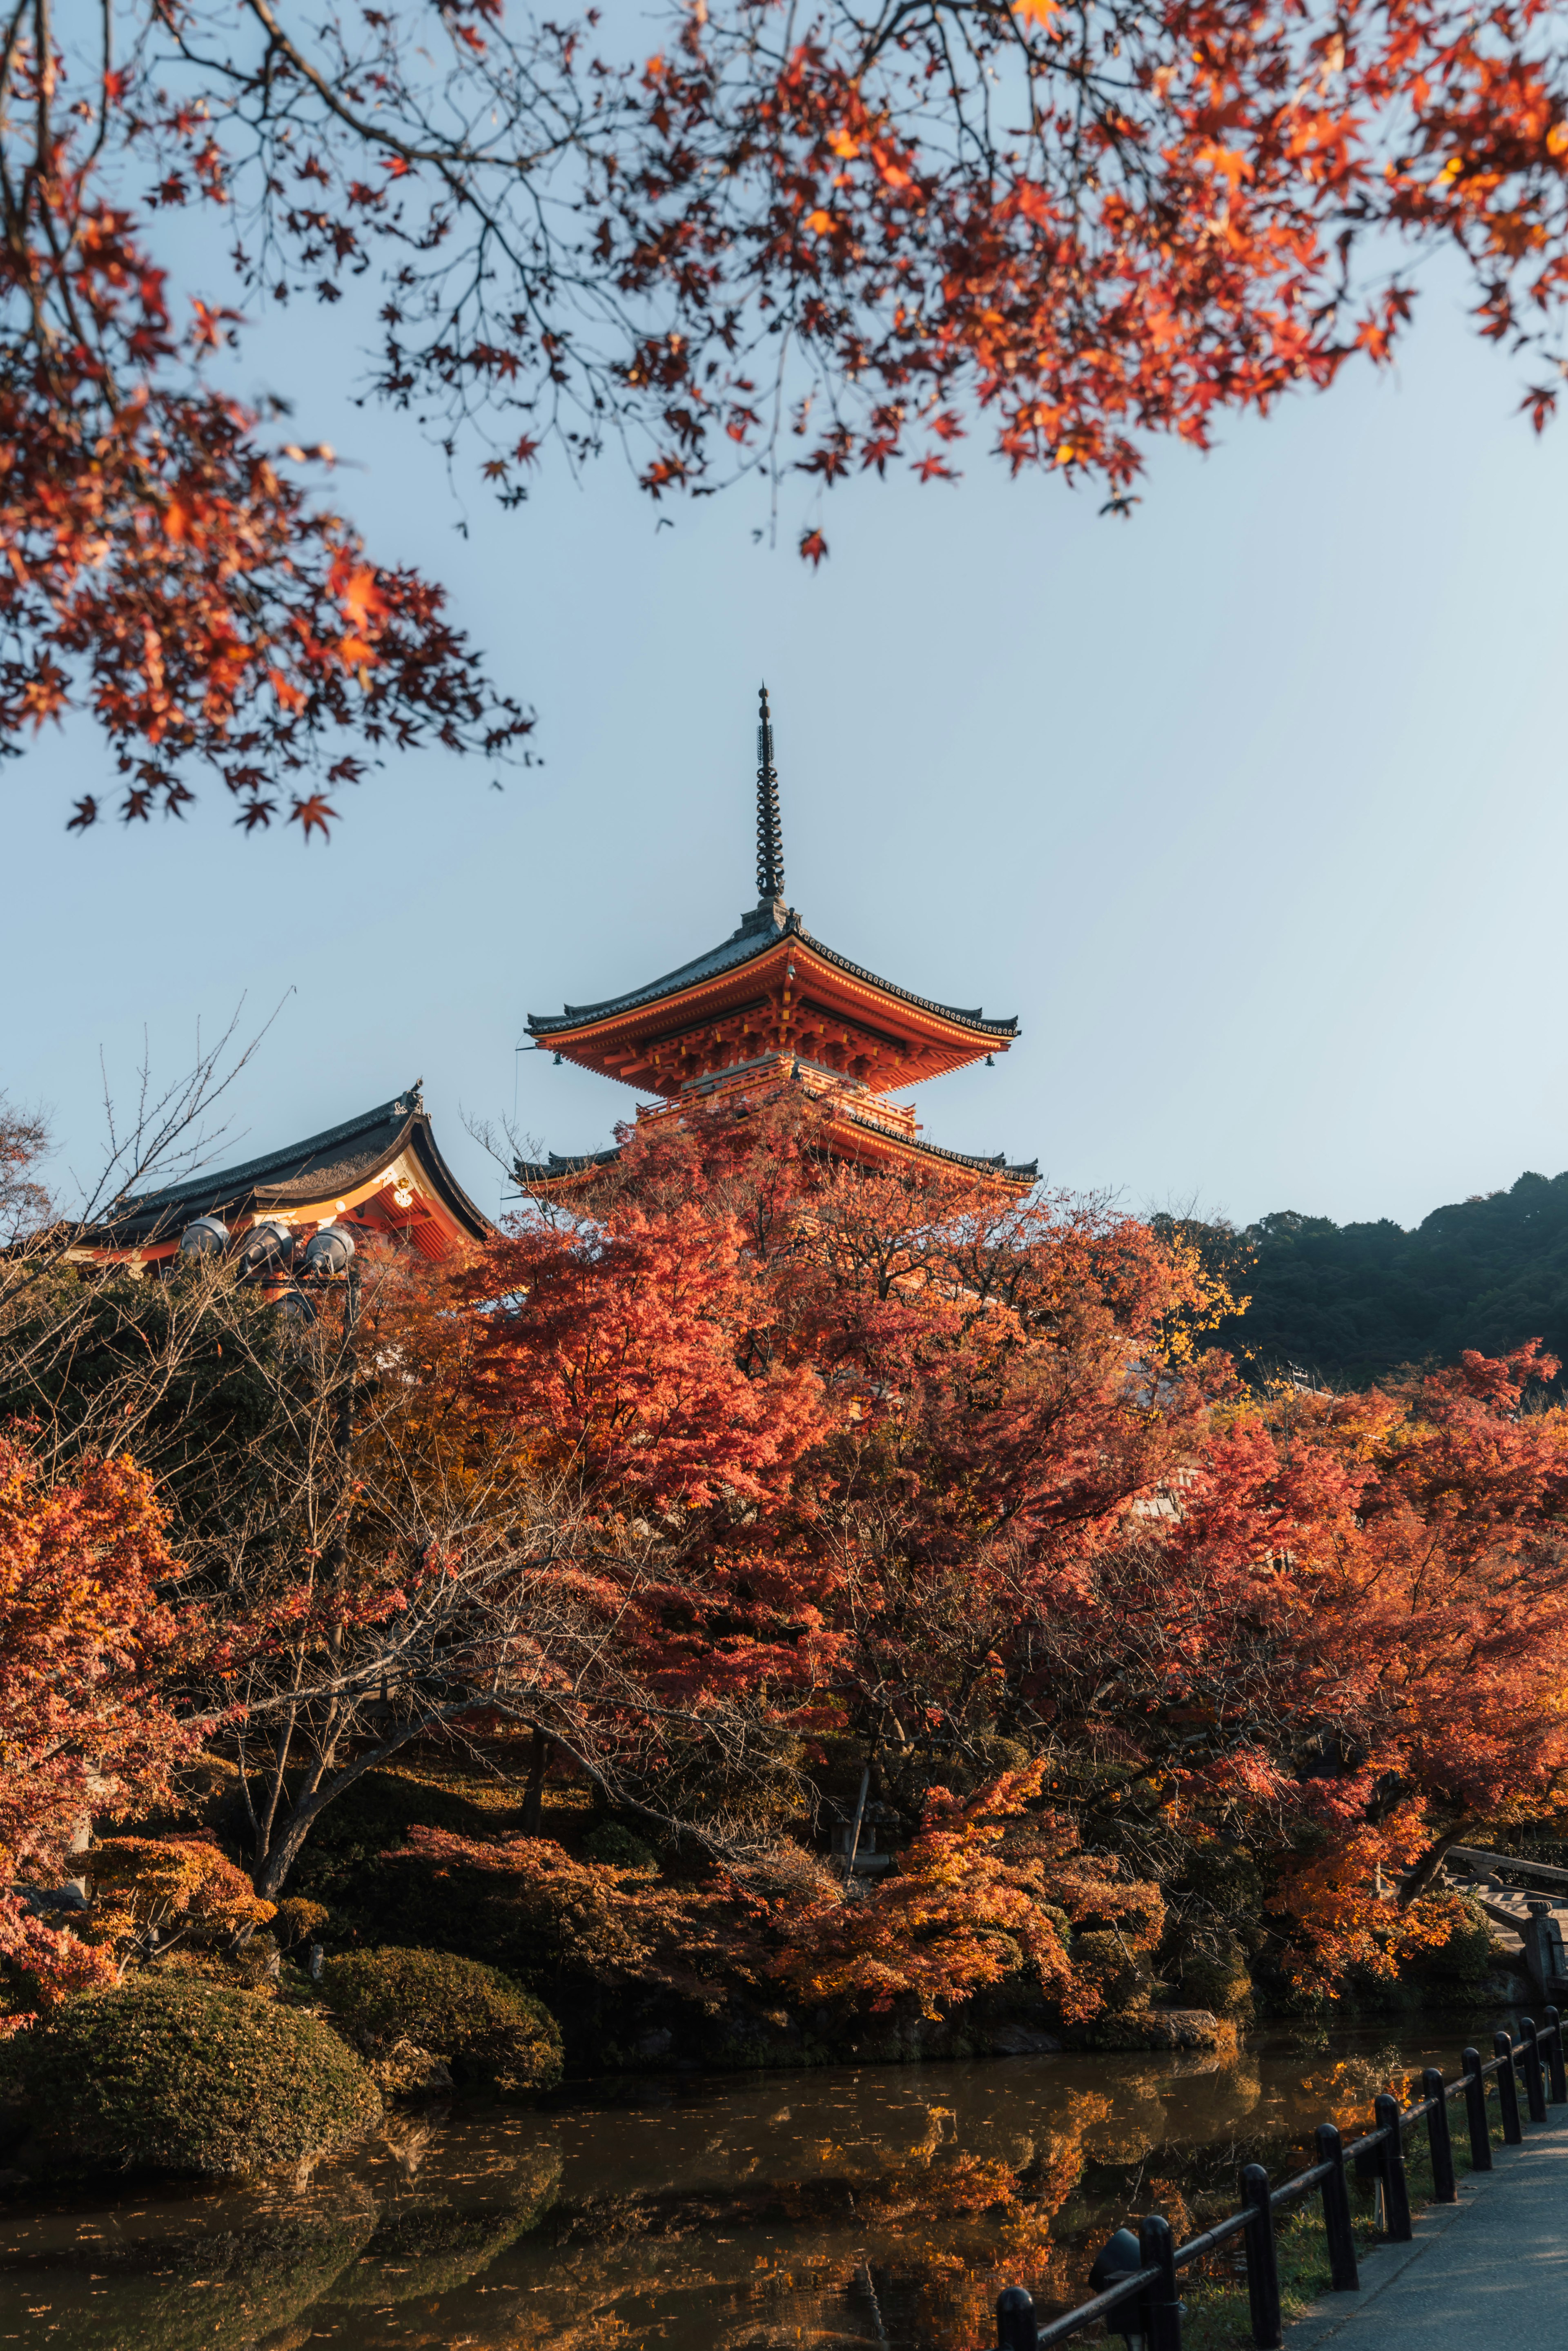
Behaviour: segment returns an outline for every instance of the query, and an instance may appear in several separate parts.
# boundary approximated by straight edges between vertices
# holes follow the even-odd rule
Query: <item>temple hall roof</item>
[[[227,1168],[203,1170],[124,1201],[103,1229],[102,1240],[120,1249],[176,1241],[183,1226],[201,1215],[218,1216],[229,1223],[251,1215],[334,1207],[339,1198],[361,1192],[401,1159],[413,1165],[425,1180],[421,1188],[437,1216],[468,1238],[480,1239],[492,1230],[489,1221],[463,1191],[437,1147],[418,1084],[392,1100],[317,1134]]]

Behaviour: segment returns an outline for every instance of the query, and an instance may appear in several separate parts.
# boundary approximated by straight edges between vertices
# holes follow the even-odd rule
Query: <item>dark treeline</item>
[[[1181,1226],[1250,1306],[1221,1325],[1218,1338],[1251,1373],[1266,1374],[1294,1367],[1335,1386],[1362,1386],[1411,1363],[1455,1363],[1466,1347],[1497,1355],[1535,1336],[1557,1357],[1568,1362],[1568,1172],[1551,1178],[1526,1172],[1510,1188],[1437,1208],[1411,1231],[1388,1219],[1343,1225],[1291,1210],[1275,1211],[1240,1231],[1220,1223]]]

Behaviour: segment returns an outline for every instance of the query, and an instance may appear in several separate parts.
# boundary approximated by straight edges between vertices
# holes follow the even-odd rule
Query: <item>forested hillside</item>
[[[1299,1367],[1336,1386],[1364,1384],[1409,1363],[1456,1361],[1466,1346],[1496,1355],[1534,1336],[1568,1362],[1568,1172],[1552,1178],[1526,1172],[1509,1189],[1437,1208],[1411,1231],[1387,1219],[1345,1225],[1289,1210],[1276,1211],[1241,1231],[1217,1225],[1186,1228],[1251,1303],[1245,1314],[1224,1322],[1219,1341],[1254,1369]]]

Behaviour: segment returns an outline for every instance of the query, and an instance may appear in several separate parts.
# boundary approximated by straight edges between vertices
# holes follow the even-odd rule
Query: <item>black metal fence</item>
[[[1548,2104],[1568,2104],[1563,2018],[1549,2005],[1542,2027],[1526,2018],[1518,2044],[1500,2030],[1490,2061],[1467,2046],[1459,2077],[1448,2083],[1436,2066],[1423,2072],[1421,2100],[1406,2109],[1388,2093],[1375,2099],[1375,2128],[1347,2144],[1335,2126],[1325,2122],[1316,2129],[1318,2162],[1273,2189],[1262,2165],[1248,2164],[1239,2172],[1240,2210],[1179,2248],[1166,2220],[1152,2214],[1139,2221],[1136,2259],[1103,2293],[1057,2318],[1037,2326],[1031,2296],[1016,2286],[1001,2294],[997,2307],[998,2351],[1049,2351],[1096,2321],[1124,2314],[1116,2332],[1142,2336],[1145,2351],[1180,2351],[1184,2309],[1177,2292],[1180,2271],[1240,2238],[1244,2242],[1252,2339],[1257,2351],[1280,2351],[1282,2325],[1273,2216],[1315,2192],[1320,2196],[1333,2292],[1354,2292],[1360,2285],[1345,2166],[1354,2161],[1358,2177],[1376,2181],[1383,2232],[1391,2242],[1409,2241],[1413,2234],[1404,2154],[1405,2132],[1426,2121],[1436,2203],[1454,2203],[1458,2195],[1449,2125],[1449,2104],[1463,2098],[1472,2169],[1491,2169],[1490,2077],[1495,2076],[1505,2145],[1521,2144],[1521,2085],[1531,2122],[1545,2122]],[[1114,2240],[1095,2268],[1113,2268]]]

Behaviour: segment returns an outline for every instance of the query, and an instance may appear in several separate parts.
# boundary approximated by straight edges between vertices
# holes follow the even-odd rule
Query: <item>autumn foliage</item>
[[[85,1842],[94,1811],[110,1808],[129,1813],[167,1792],[172,1767],[196,1744],[172,1702],[164,1677],[178,1657],[178,1619],[159,1588],[179,1581],[179,1567],[168,1550],[168,1522],[143,1472],[121,1459],[92,1461],[75,1480],[49,1481],[21,1435],[0,1433],[0,1955],[49,1995],[102,1979],[103,1957],[37,1916],[19,1888],[51,1886],[73,1873],[70,1848]]]
[[[250,828],[285,807],[309,838],[371,749],[425,740],[505,754],[529,726],[444,616],[439,587],[377,559],[307,486],[336,460],[318,439],[278,437],[283,399],[246,406],[218,387],[224,356],[265,304],[345,305],[344,344],[369,343],[369,387],[517,508],[549,444],[572,464],[624,446],[652,496],[794,475],[807,500],[796,543],[813,567],[828,555],[819,494],[845,477],[908,465],[922,481],[949,479],[977,431],[1006,464],[1088,482],[1124,515],[1154,437],[1208,446],[1220,418],[1332,383],[1353,358],[1387,362],[1408,325],[1423,257],[1451,256],[1482,333],[1525,360],[1524,404],[1539,429],[1560,397],[1568,73],[1559,13],[1531,0],[1474,15],[1436,0],[1373,0],[1327,15],[1183,0],[1080,11],[1051,0],[930,1],[895,16],[723,0],[636,21],[532,21],[487,0],[298,19],[259,0],[114,11],[78,43],[38,0],[24,0],[0,54],[4,161],[0,735],[16,738],[69,708],[91,713],[118,757],[126,816],[185,806],[202,767],[216,767]],[[160,238],[166,220],[187,209],[213,225],[207,277],[174,290]]]
[[[837,1165],[814,1147],[810,1121],[784,1112],[644,1129],[576,1211],[530,1217],[476,1280],[504,1279],[510,1307],[487,1318],[477,1357],[481,1405],[505,1404],[591,1496],[605,1565],[622,1538],[622,1567],[601,1584],[622,1656],[665,1720],[622,1750],[627,1771],[699,1782],[698,1740],[722,1802],[748,1752],[756,1802],[804,1803],[834,1754],[863,1755],[910,1833],[896,1872],[857,1902],[792,1906],[788,1980],[878,2002],[897,1991],[927,2003],[994,1979],[1009,1935],[1070,2017],[1102,2004],[1073,1921],[1114,1889],[1164,1888],[1166,1949],[1220,1950],[1241,1929],[1304,1994],[1329,1990],[1352,1965],[1384,1973],[1451,1933],[1456,1907],[1431,1886],[1444,1845],[1557,1813],[1568,1787],[1559,1696],[1568,1593],[1559,1520],[1568,1437],[1559,1413],[1528,1408],[1552,1366],[1531,1350],[1356,1396],[1243,1391],[1204,1340],[1228,1305],[1185,1255],[1132,1221],[1069,1202],[1013,1206],[961,1183],[922,1187]],[[731,1400],[737,1362],[754,1381],[754,1410],[783,1415],[758,1446]],[[664,1288],[672,1266],[702,1268],[705,1288]],[[993,1814],[1022,1806],[1030,1835],[1003,1834]]]
[[[534,1985],[751,2012],[941,2018],[967,2002],[1030,1998],[1057,2031],[1134,2040],[1158,2001],[1317,2001],[1430,1959],[1468,1922],[1441,1873],[1446,1848],[1557,1830],[1567,1810],[1568,1415],[1548,1401],[1554,1364],[1534,1345],[1348,1394],[1244,1384],[1211,1338],[1238,1305],[1184,1243],[1100,1202],[1003,1195],[959,1172],[920,1181],[838,1161],[810,1102],[784,1100],[645,1119],[572,1194],[526,1208],[486,1250],[444,1272],[367,1255],[357,1322],[326,1296],[313,1323],[288,1326],[212,1267],[98,1300],[42,1443],[5,1438],[0,1825],[19,1886],[89,1878],[94,1916],[76,1938],[11,1896],[6,1955],[21,1971],[154,1968],[182,1938],[233,1949],[267,1922],[285,1886],[331,1938],[342,1874],[313,1859],[334,1823],[417,1759],[479,1757],[520,1803],[495,1831],[392,1811],[367,1852],[473,1922],[480,1956]],[[200,1745],[226,1793],[214,1823],[128,1834],[126,1814],[180,1795],[173,1766]],[[545,1781],[620,1824],[601,1853],[546,1830]],[[165,1489],[89,1441],[107,1409],[162,1463]],[[174,1434],[136,1401],[140,1378],[191,1399]],[[849,1872],[843,1844],[855,1819],[878,1836],[875,1871]],[[244,1481],[210,1472],[240,1445]]]

